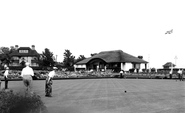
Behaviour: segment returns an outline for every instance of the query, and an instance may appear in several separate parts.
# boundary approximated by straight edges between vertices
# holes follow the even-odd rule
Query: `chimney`
[[[15,45],[15,50],[17,50],[18,49],[18,45]]]
[[[32,50],[35,50],[35,45],[32,45]]]
[[[143,56],[138,56],[139,59],[143,59]]]

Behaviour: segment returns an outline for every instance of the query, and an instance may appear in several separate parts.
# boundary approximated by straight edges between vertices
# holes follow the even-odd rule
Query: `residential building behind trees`
[[[1,67],[2,69],[4,64],[9,65],[11,69],[22,69],[27,61],[28,62],[29,62],[32,68],[33,67],[35,69],[43,69],[43,67],[49,67],[54,65],[55,63],[54,59],[53,58],[53,53],[47,48],[44,50],[42,54],[40,54],[36,51],[35,46],[36,45],[32,45],[32,47],[20,47],[17,45],[14,46],[16,47],[12,46],[10,48],[6,47],[1,47],[0,50],[0,61]]]
[[[1,47],[0,50],[0,63],[2,67],[6,64],[10,66],[12,70],[13,69],[18,69],[18,70],[23,68],[26,62],[29,62],[33,68],[34,69],[48,69],[49,67],[56,66],[60,68],[64,68],[68,70],[69,71],[73,71],[74,69],[74,64],[87,58],[83,55],[79,55],[79,56],[76,60],[75,57],[71,52],[70,50],[66,49],[64,53],[64,58],[63,62],[56,62],[54,56],[53,52],[52,52],[47,48],[46,47],[42,53],[38,53],[35,48],[35,45],[32,45],[30,49],[30,47],[20,47],[17,45],[14,46],[9,47],[11,48],[5,47]]]

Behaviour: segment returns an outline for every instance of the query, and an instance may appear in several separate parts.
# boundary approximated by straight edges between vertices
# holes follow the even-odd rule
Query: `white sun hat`
[[[53,67],[54,70],[59,69],[57,67]]]
[[[30,66],[30,63],[28,62],[25,63],[26,66]]]

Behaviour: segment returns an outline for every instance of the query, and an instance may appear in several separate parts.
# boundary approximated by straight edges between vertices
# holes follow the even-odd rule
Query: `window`
[[[39,65],[36,63],[31,63],[31,67],[32,66],[38,67]]]
[[[28,53],[28,50],[19,50],[19,53]]]
[[[12,60],[19,60],[19,58],[17,57],[12,57]]]
[[[32,60],[38,60],[37,57],[32,57]]]

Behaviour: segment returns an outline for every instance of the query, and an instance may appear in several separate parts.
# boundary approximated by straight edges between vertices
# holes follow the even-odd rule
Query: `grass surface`
[[[185,113],[185,82],[176,81],[176,80],[152,79],[116,79],[113,78],[109,79],[86,79],[64,80],[53,80],[53,97],[45,97],[45,81],[41,80],[33,81],[33,91],[40,95],[45,104],[50,112],[51,113]],[[16,92],[23,92],[24,90],[22,81],[9,81],[9,88],[14,90]],[[4,87],[4,82],[2,82],[2,87]]]

